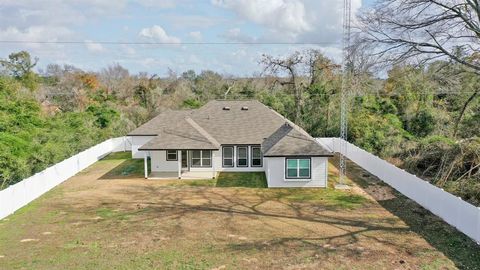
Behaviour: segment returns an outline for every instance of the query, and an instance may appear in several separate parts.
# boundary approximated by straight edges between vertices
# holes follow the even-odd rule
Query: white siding
[[[132,158],[137,159],[143,159],[144,157],[144,152],[142,151],[138,151],[138,147],[139,148],[146,143],[152,139],[156,137],[157,136],[131,136],[131,141],[132,147],[131,145],[132,154]]]
[[[211,172],[213,175],[219,172],[260,172],[265,171],[269,188],[270,187],[326,187],[327,181],[328,158],[324,157],[311,157],[311,179],[285,179],[285,157],[271,157],[263,158],[263,167],[251,167],[250,152],[249,155],[249,167],[237,167],[236,164],[236,149],[234,149],[235,155],[234,167],[222,168],[222,150],[212,151],[212,167],[190,167],[190,171],[205,172]],[[153,172],[178,172],[180,161],[166,161],[166,151],[150,151],[151,163],[150,165]],[[139,154],[144,154],[141,150]],[[179,154],[178,156],[179,160],[181,158]],[[188,157],[192,157],[190,153]]]
[[[179,161],[167,161],[166,158],[166,151],[150,151],[151,163],[152,168],[150,169],[154,172],[178,172],[178,165]]]
[[[266,175],[267,177],[268,187],[326,187],[327,182],[327,178],[328,158],[324,157],[311,157],[311,179],[306,179],[302,180],[298,179],[285,179],[285,157],[266,157],[264,159]]]

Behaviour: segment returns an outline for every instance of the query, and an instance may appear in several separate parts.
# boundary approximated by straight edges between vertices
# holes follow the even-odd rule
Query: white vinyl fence
[[[130,150],[131,145],[126,137],[119,137],[107,140],[58,163],[50,167],[3,190],[0,190],[0,219],[6,217],[51,189],[97,161],[109,153],[114,152],[126,151]]]
[[[464,201],[460,198],[453,195],[437,187],[422,179],[417,177],[358,147],[350,143],[347,143],[347,152],[343,154],[351,160],[389,185],[404,195],[413,200],[465,234],[480,244],[480,208]],[[341,150],[340,146],[341,138],[317,138],[318,142],[336,152]]]

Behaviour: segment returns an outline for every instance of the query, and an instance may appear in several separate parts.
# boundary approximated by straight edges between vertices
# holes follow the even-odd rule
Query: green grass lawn
[[[223,187],[234,187],[257,188],[267,188],[267,184],[266,180],[265,173],[261,172],[220,172],[216,178],[217,179],[204,179],[194,180],[186,179],[176,180],[168,182],[168,186],[189,186],[196,187],[194,186]]]
[[[144,177],[144,159],[131,159],[131,152],[115,152],[117,153],[112,153],[102,159],[100,162],[119,161],[124,161],[101,177],[104,179],[118,179],[127,178]]]
[[[220,187],[239,187],[260,188],[267,188],[267,184],[266,177],[264,172],[219,172],[215,186]]]

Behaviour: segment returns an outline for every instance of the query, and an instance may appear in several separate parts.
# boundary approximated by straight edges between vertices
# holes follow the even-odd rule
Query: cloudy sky
[[[259,70],[258,61],[263,53],[280,56],[296,50],[313,47],[320,48],[331,57],[339,60],[342,10],[343,0],[67,0],[2,0],[0,7],[0,41],[34,41],[45,42],[70,41],[79,42],[74,44],[0,43],[0,57],[5,58],[13,51],[26,50],[40,59],[39,64],[40,69],[49,63],[72,64],[85,70],[96,71],[112,63],[118,63],[135,73],[142,71],[164,75],[169,68],[176,72],[192,69],[198,71],[209,69],[227,74],[240,75],[249,75]],[[372,0],[351,0],[354,12],[371,4]],[[131,43],[129,44],[101,44],[97,42],[112,42]],[[291,43],[318,43],[318,45],[295,44]],[[235,43],[225,45],[212,43]]]

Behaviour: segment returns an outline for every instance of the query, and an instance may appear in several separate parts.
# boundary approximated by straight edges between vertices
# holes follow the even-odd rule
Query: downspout
[[[148,161],[147,157],[148,153],[146,150],[144,153],[144,175],[145,179],[148,179]]]

